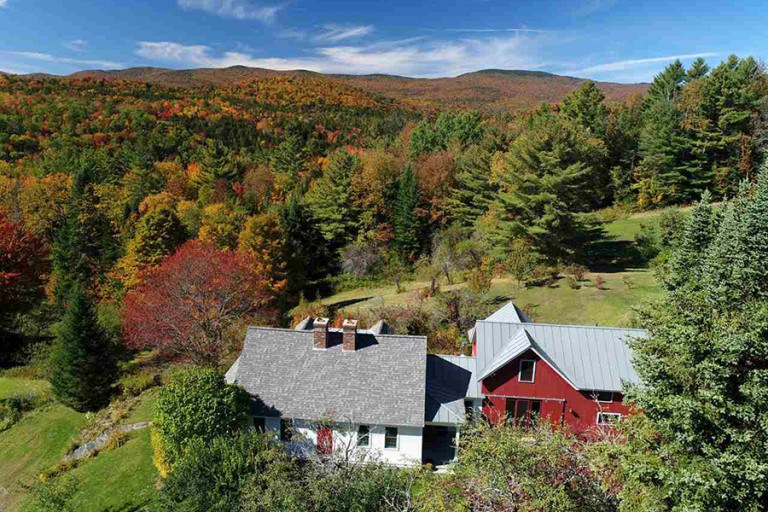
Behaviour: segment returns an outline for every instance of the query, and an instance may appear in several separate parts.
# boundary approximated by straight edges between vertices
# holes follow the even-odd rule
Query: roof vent
[[[318,317],[313,320],[313,330],[314,334],[313,337],[314,349],[318,349],[323,350],[328,348],[328,334],[329,318]]]
[[[342,337],[342,349],[345,351],[355,351],[356,349],[357,327],[358,321],[353,319],[344,319],[342,327],[343,334]]]

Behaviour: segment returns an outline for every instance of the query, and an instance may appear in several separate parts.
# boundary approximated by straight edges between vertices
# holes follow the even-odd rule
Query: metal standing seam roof
[[[476,358],[464,356],[440,355],[427,355],[427,370],[425,420],[432,423],[456,424],[465,422],[465,409],[464,402],[465,398],[483,398],[480,384],[476,376]]]
[[[397,336],[358,331],[358,349],[354,351],[341,351],[341,333],[334,329],[329,332],[329,348],[325,350],[313,350],[313,330],[304,330],[252,327],[247,332],[242,353],[227,375],[230,381],[241,385],[252,395],[254,414],[312,420],[334,416],[341,421],[349,420],[358,423],[399,426],[423,426],[427,366],[426,338],[421,336]]]
[[[499,309],[487,317],[484,321],[489,321],[511,323],[530,323],[531,321],[529,317],[512,302],[510,301]],[[475,338],[476,326],[469,329],[467,335],[469,340],[474,342]]]
[[[624,382],[639,383],[638,378],[631,364],[632,354],[627,342],[632,337],[646,336],[648,332],[638,329],[626,329],[607,327],[574,326],[528,323],[515,323],[480,321],[476,323],[477,348],[477,375],[483,379],[525,351],[525,339],[521,333],[526,333],[531,348],[563,375],[577,389],[588,390],[621,391]]]

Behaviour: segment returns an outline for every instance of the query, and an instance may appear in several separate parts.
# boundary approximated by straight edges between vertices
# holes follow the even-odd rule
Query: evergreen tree
[[[95,311],[81,285],[75,285],[70,292],[68,308],[58,329],[52,360],[53,372],[51,380],[53,391],[58,400],[78,411],[95,411],[108,403],[117,371],[114,349],[104,330],[99,324]]]
[[[631,388],[627,397],[638,405],[638,414],[628,420],[625,431],[627,440],[621,459],[622,488],[620,495],[623,510],[763,510],[768,498],[768,438],[765,427],[768,423],[766,365],[768,358],[768,272],[765,265],[768,255],[768,173],[767,169],[761,173],[757,187],[743,186],[739,199],[729,206],[724,218],[719,224],[703,207],[689,226],[689,237],[696,230],[698,234],[689,239],[705,247],[699,270],[678,275],[672,281],[680,283],[658,303],[644,312],[642,322],[651,335],[631,341],[635,368],[643,385]],[[673,259],[688,260],[690,255],[673,255]],[[717,232],[710,244],[705,243],[711,232]],[[680,250],[690,252],[692,248],[684,242]]]
[[[284,176],[289,186],[296,186],[299,182],[299,175],[303,168],[305,155],[304,146],[301,138],[296,135],[292,134],[287,137],[278,145],[273,150],[270,154],[270,162],[272,170],[276,174]]]
[[[581,85],[577,90],[563,98],[560,110],[561,114],[574,121],[590,133],[602,138],[606,135],[606,122],[607,112],[604,95],[593,81],[589,80]]]
[[[317,228],[332,246],[338,248],[342,247],[351,241],[358,223],[358,216],[353,203],[351,186],[352,176],[359,166],[358,158],[342,148],[331,155],[327,167],[322,175],[308,193],[306,197],[307,204],[316,222]]]
[[[118,264],[127,273],[125,284],[131,284],[141,270],[149,266],[156,265],[166,257],[173,253],[186,239],[186,230],[173,209],[162,207],[146,213],[138,222],[134,236],[129,242],[125,257]]]
[[[416,211],[419,199],[417,178],[412,165],[410,163],[398,180],[398,192],[394,206],[393,223],[394,232],[393,245],[397,254],[405,261],[413,261],[420,251],[421,245],[421,236],[420,221]]]
[[[452,221],[457,223],[463,227],[470,228],[488,211],[497,194],[498,187],[491,182],[491,156],[489,152],[476,145],[459,154],[456,159],[456,167],[455,182],[448,198],[446,207]]]
[[[702,255],[708,251],[716,232],[719,217],[711,204],[711,194],[707,191],[693,209],[690,216],[686,221],[680,240],[668,261],[662,280],[667,289],[673,290],[682,286],[694,285],[695,289],[699,289],[703,278],[702,269],[704,261]]]
[[[648,89],[647,101],[650,103],[661,101],[676,101],[685,83],[687,76],[686,70],[680,60],[675,60],[672,64],[668,65],[662,72],[655,76],[653,81]]]
[[[553,259],[571,259],[579,231],[575,213],[597,206],[594,201],[605,193],[607,175],[602,175],[607,154],[602,140],[590,136],[580,127],[569,120],[542,116],[517,138],[507,154],[500,154],[494,162],[494,173],[501,183],[500,203],[501,215],[496,244],[508,252],[510,239],[530,238],[541,253]]]
[[[231,182],[238,178],[240,171],[235,158],[227,148],[219,141],[215,139],[207,139],[200,153],[199,160],[201,170],[195,181],[199,186],[214,187],[217,180],[222,179]]]
[[[310,283],[325,276],[331,266],[331,258],[327,242],[315,226],[310,212],[297,193],[293,193],[288,198],[279,213],[281,226],[285,237],[286,268],[287,290],[289,295],[294,297]]]
[[[710,69],[706,62],[702,57],[698,57],[692,64],[687,73],[687,82],[690,82],[706,76]]]

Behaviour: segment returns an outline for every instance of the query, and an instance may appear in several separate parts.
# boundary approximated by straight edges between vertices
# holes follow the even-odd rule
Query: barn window
[[[385,427],[385,443],[384,447],[387,449],[398,449],[398,429],[395,427]]]
[[[370,427],[366,425],[359,425],[357,433],[357,446],[364,447],[368,447],[370,444]]]
[[[605,403],[609,403],[614,402],[614,393],[609,391],[593,391],[592,396],[596,401]]]
[[[534,383],[535,373],[536,361],[532,359],[520,359],[519,378],[519,382]]]
[[[607,426],[611,425],[615,425],[621,420],[622,416],[620,413],[615,413],[599,412],[597,416],[597,425],[603,425]]]

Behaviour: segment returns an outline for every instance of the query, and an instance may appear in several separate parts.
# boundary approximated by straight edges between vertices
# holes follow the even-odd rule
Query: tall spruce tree
[[[728,206],[723,220],[719,223],[703,209],[689,221],[688,231],[702,248],[700,270],[679,275],[679,283],[657,303],[643,311],[642,322],[649,330],[649,336],[633,340],[634,366],[643,384],[629,390],[628,397],[638,405],[638,414],[628,420],[622,458],[622,510],[695,511],[764,510],[768,499],[768,436],[766,429],[768,423],[766,365],[768,358],[768,271],[765,266],[768,254],[768,169],[763,169],[756,187],[743,185],[739,198]],[[691,255],[672,255],[686,261]],[[709,244],[710,232],[716,233]],[[684,243],[681,250],[691,251]]]
[[[589,80],[581,85],[577,90],[563,98],[560,110],[561,114],[574,121],[590,133],[604,139],[606,133],[607,111],[604,95],[593,81]]]
[[[420,251],[421,245],[421,225],[416,209],[419,199],[417,178],[412,165],[408,164],[398,181],[398,191],[394,207],[393,218],[393,226],[394,232],[393,245],[396,252],[404,261],[413,261]]]
[[[71,288],[68,306],[57,333],[52,359],[53,373],[51,381],[54,394],[59,401],[78,411],[95,411],[108,404],[117,372],[115,353],[111,341],[99,323],[95,311],[82,286],[78,284]]]
[[[687,81],[690,82],[706,76],[710,69],[707,63],[702,57],[698,57],[691,65],[687,73]]]

